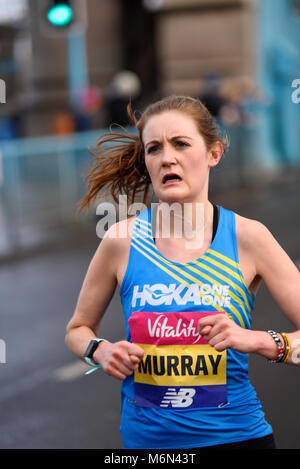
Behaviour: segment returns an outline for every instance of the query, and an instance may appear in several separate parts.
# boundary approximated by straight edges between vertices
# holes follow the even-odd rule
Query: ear
[[[222,143],[218,141],[219,142],[214,143],[208,153],[208,160],[209,167],[213,167],[217,165],[219,162],[224,152],[224,148]]]

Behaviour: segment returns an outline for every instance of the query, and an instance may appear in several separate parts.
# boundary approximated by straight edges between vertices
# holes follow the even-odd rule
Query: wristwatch
[[[84,358],[87,363],[91,366],[99,366],[97,367],[101,366],[92,359],[93,355],[100,343],[100,342],[105,341],[107,342],[108,341],[102,338],[98,338],[96,339],[91,340],[84,355]]]

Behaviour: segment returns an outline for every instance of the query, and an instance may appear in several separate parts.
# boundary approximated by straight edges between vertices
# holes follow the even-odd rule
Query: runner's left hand
[[[224,314],[216,314],[201,318],[198,323],[198,330],[205,340],[218,351],[223,351],[228,348],[246,353],[256,352],[256,331],[245,329],[237,325],[234,321]]]

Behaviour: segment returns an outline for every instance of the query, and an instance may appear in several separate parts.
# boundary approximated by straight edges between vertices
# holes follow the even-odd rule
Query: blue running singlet
[[[122,382],[121,397],[121,432],[124,448],[160,449],[177,448],[193,448],[242,441],[261,437],[272,433],[272,427],[266,422],[263,410],[248,376],[248,355],[229,349],[219,352],[209,345],[197,331],[198,320],[205,315],[226,314],[241,327],[249,329],[255,296],[247,287],[239,265],[234,213],[220,206],[218,229],[210,247],[198,260],[185,263],[171,262],[159,253],[152,236],[151,208],[140,213],[136,218],[131,243],[129,260],[120,292],[125,319],[126,340],[137,344],[145,350],[144,356],[135,372]]]

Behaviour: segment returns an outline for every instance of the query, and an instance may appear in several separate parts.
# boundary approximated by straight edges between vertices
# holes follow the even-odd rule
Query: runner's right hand
[[[142,359],[145,351],[140,347],[127,341],[120,341],[115,343],[105,342],[103,341],[98,347],[93,355],[93,359],[98,362],[106,373],[118,379],[123,380],[128,376],[130,376],[137,367],[139,363]]]

